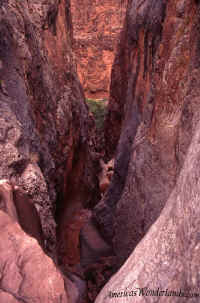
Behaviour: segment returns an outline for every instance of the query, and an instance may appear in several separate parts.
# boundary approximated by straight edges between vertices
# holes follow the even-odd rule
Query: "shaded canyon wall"
[[[130,1],[127,16],[120,43],[123,48],[119,49],[113,69],[109,113],[107,118],[112,130],[118,126],[114,110],[115,106],[124,110],[119,114],[121,123],[121,133],[112,132],[119,137],[119,142],[111,152],[116,152],[115,168],[114,175],[109,189],[105,196],[95,209],[94,219],[105,239],[113,242],[114,250],[120,263],[126,262],[111,279],[100,293],[95,302],[114,302],[118,299],[123,302],[173,302],[188,302],[188,295],[192,302],[199,302],[199,232],[199,141],[199,102],[200,98],[199,35],[200,8],[198,1],[161,1],[139,1]],[[147,293],[141,296],[141,289],[145,290],[145,286],[147,291],[160,289],[165,292],[160,295]],[[115,89],[122,79],[125,91],[118,90],[114,97]],[[165,295],[166,289],[170,291],[181,291],[182,295]],[[107,145],[111,144],[114,138],[107,136]]]
[[[0,4],[0,153],[0,178],[9,180],[23,188],[36,208],[40,218],[44,237],[44,250],[56,260],[56,248],[59,256],[63,253],[77,254],[78,247],[73,248],[75,252],[66,252],[67,239],[63,237],[65,222],[78,211],[84,207],[92,207],[98,200],[98,184],[95,165],[98,160],[95,153],[95,145],[92,134],[94,130],[94,122],[88,114],[88,108],[85,103],[84,94],[76,73],[76,66],[72,49],[72,40],[73,36],[71,19],[70,4],[68,0],[28,1],[3,0]],[[56,298],[53,302],[58,302]]]
[[[199,61],[198,57],[199,45],[199,4],[195,1],[130,1],[128,11],[112,73],[110,102],[106,125],[106,146],[110,155],[116,154],[114,175],[109,189],[104,197],[95,209],[93,218],[103,236],[108,242],[112,242],[119,261],[123,263],[160,214],[176,184],[186,156],[198,120],[199,110]]]

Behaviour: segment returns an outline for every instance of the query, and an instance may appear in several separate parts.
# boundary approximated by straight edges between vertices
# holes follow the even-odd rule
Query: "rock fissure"
[[[1,209],[17,221],[20,227],[31,239],[35,237],[45,253],[52,257],[55,262],[66,276],[65,284],[69,286],[69,276],[72,282],[73,295],[67,294],[70,300],[74,301],[73,294],[81,302],[81,296],[87,295],[85,287],[94,288],[94,293],[89,296],[88,300],[93,301],[103,283],[108,279],[112,270],[112,261],[103,260],[98,264],[100,257],[107,257],[111,255],[111,249],[98,232],[95,225],[91,224],[91,211],[97,203],[108,188],[113,170],[113,163],[105,164],[99,161],[103,150],[103,138],[102,133],[98,139],[93,118],[88,111],[81,85],[76,75],[75,60],[72,49],[72,40],[76,41],[77,36],[73,38],[70,2],[66,0],[56,1],[51,0],[31,3],[24,1],[17,4],[15,0],[11,0],[6,3],[2,2],[0,13],[0,26],[1,42],[0,47],[1,113],[4,120],[0,120],[2,133],[1,139],[0,168],[0,179],[7,179],[8,188],[1,186]],[[102,22],[103,27],[99,30],[96,41],[100,42],[101,54],[108,62],[99,74],[105,76],[103,90],[97,82],[96,89],[101,93],[93,96],[104,96],[108,91],[108,83],[107,70],[111,69],[114,42],[120,29],[125,8],[121,10],[120,20],[116,20],[114,25],[109,18],[114,16],[112,12],[114,4],[118,7],[119,3],[107,3],[106,8],[100,3],[91,4],[92,12],[96,14],[96,21],[91,24],[91,28],[98,25],[98,19]],[[26,274],[18,290],[12,291],[16,300],[20,300],[26,284]],[[28,254],[23,252],[24,256],[17,255],[21,245],[14,248],[15,237],[11,231],[12,243],[17,259],[16,264]],[[105,107],[96,112],[98,120],[96,125],[102,129]],[[96,272],[94,278],[86,285],[84,274],[90,278],[92,270]],[[60,294],[59,299],[64,302],[67,296]],[[27,272],[30,263],[29,259],[23,271]],[[91,269],[91,260],[96,263],[95,268]],[[94,235],[92,240],[88,234],[88,229]],[[2,294],[1,301],[6,300],[6,294]],[[85,245],[80,248],[81,236]],[[89,59],[96,60],[88,51]],[[30,294],[26,301],[32,300]],[[105,30],[103,23],[107,19]],[[64,291],[60,283],[60,292]],[[104,278],[101,271],[106,271]],[[10,195],[6,194],[9,187]],[[102,37],[105,31],[107,36]],[[114,38],[110,35],[112,30]],[[91,258],[87,256],[88,250]],[[60,279],[58,274],[56,282]],[[100,105],[100,100],[95,103]],[[106,32],[110,26],[110,32]],[[16,212],[15,216],[12,207]],[[42,301],[47,300],[43,297]]]

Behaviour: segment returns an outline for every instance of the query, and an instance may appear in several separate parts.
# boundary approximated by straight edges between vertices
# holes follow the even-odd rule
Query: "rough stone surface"
[[[20,187],[10,184],[8,180],[0,180],[0,209],[4,211],[12,218],[17,221],[23,230],[29,235],[37,239],[39,244],[44,248],[44,242],[42,229],[40,219],[37,211],[34,205],[27,195],[25,191],[23,191]]]
[[[199,227],[200,221],[199,207],[200,191],[199,177],[200,155],[200,123],[198,122],[195,133],[192,140],[182,169],[176,185],[159,217],[122,267],[117,274],[114,275],[101,292],[94,303],[109,302],[115,302],[119,299],[122,302],[153,302],[199,302],[200,293],[199,289],[200,273],[199,275],[200,249]],[[163,291],[163,295],[157,296],[146,295],[141,296],[142,288],[145,294],[149,290],[158,290]],[[112,295],[109,297],[110,292],[117,292],[120,298],[117,298]],[[177,295],[169,295],[171,291],[175,291]],[[133,291],[137,292],[135,296],[131,295]],[[123,297],[125,291],[129,294]]]
[[[114,163],[114,159],[111,159],[108,163],[104,163],[104,162],[101,158],[100,161],[100,166],[101,170],[98,176],[99,181],[99,185],[102,197],[108,188],[110,184],[111,179],[113,174]]]
[[[87,298],[87,291],[86,282],[79,277],[75,275],[70,275],[68,279],[66,279],[66,283],[65,283],[68,296],[69,303],[88,303]]]
[[[61,302],[65,303],[69,302],[66,295],[63,277],[56,268],[53,262],[43,251],[36,240],[30,237],[22,231],[17,222],[1,210],[0,212],[0,230],[1,234],[0,249],[0,273],[1,277],[0,286],[0,303],[19,303],[21,302],[28,303],[44,302],[49,303],[49,302],[56,303]]]
[[[95,263],[102,257],[110,256],[112,253],[111,247],[109,246],[99,234],[97,229],[91,219],[85,225],[82,229],[80,235],[80,245],[81,245],[80,249],[81,259],[81,264],[83,268],[87,268]]]
[[[61,227],[63,228],[62,232],[59,243],[58,242],[59,248],[59,259],[62,264],[67,266],[67,269],[70,269],[70,271],[76,271],[76,265],[80,263],[80,256],[81,252],[80,247],[80,232],[81,230],[87,222],[90,216],[90,211],[82,209],[73,214],[72,218],[66,220],[66,224]]]
[[[78,208],[83,201],[86,206],[95,204],[98,198],[97,188],[98,182],[93,165],[93,140],[89,139],[90,129],[93,123],[88,115],[88,109],[85,103],[82,89],[76,74],[76,68],[71,47],[72,43],[72,30],[70,10],[70,2],[66,0],[18,1],[14,0],[2,1],[0,3],[0,178],[12,179],[15,183],[23,187],[25,191],[29,194],[39,213],[46,245],[50,253],[55,252],[56,227],[54,216],[57,207],[57,223],[62,224],[63,219],[62,215],[65,211],[66,207],[73,204]]]
[[[119,264],[123,263],[160,214],[174,188],[183,165],[187,151],[197,123],[199,119],[199,98],[200,94],[199,85],[200,74],[199,65],[199,22],[200,18],[199,5],[198,1],[157,1],[137,1],[129,1],[128,12],[112,74],[110,109],[107,119],[107,138],[108,154],[116,153],[114,174],[109,188],[101,202],[97,205],[93,216],[103,237],[109,242],[113,242],[115,251],[118,256]],[[116,150],[119,134],[120,136],[119,143]],[[113,143],[114,149],[109,149]],[[120,115],[118,120],[115,114]]]
[[[116,261],[116,259],[113,255],[109,257],[104,257],[98,258],[98,260],[92,264],[90,264],[85,271],[85,278],[87,282],[87,287],[88,299],[87,303],[93,303],[95,300],[98,294],[101,290],[102,288],[110,278],[113,274],[115,270],[115,266],[114,265]]]
[[[13,202],[17,211],[18,221],[23,230],[29,235],[37,239],[39,244],[42,246],[40,247],[45,247],[43,234],[42,227],[39,215],[37,210],[31,199],[28,196],[26,192],[19,187],[15,185],[13,192]]]
[[[126,9],[127,0],[87,0],[83,2],[82,0],[73,0],[71,1],[74,38],[74,48],[77,59],[77,71],[84,89],[86,96],[92,98],[108,98],[110,81],[110,74],[119,33],[122,27]]]

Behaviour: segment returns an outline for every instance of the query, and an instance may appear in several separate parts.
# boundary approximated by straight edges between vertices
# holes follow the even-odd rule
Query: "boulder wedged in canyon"
[[[74,42],[73,46],[77,59],[77,71],[84,90],[87,97],[100,99],[103,98],[107,98],[109,94],[110,74],[119,33],[122,27],[126,10],[127,0],[105,0],[101,1],[95,0],[88,0],[84,1],[78,0],[72,0],[71,3],[74,38]]]
[[[112,250],[110,246],[106,243],[99,233],[98,230],[93,223],[91,219],[85,224],[80,233],[80,243],[81,247],[80,248],[81,260],[81,264],[83,268],[86,268],[96,263],[99,259],[99,258],[109,256],[112,254]]]
[[[78,209],[83,207],[82,200],[85,207],[94,205],[98,199],[98,180],[96,175],[94,163],[95,159],[95,148],[91,133],[93,129],[93,122],[88,114],[88,109],[85,103],[82,88],[76,74],[76,68],[72,51],[72,30],[70,4],[69,0],[20,1],[10,0],[0,2],[0,138],[0,178],[7,179],[24,188],[39,213],[44,237],[45,246],[50,254],[55,257],[56,235],[55,210],[57,210],[57,223],[63,225],[58,230],[58,240],[64,224],[66,207],[70,208],[70,212],[74,212],[73,208]]]
[[[26,193],[23,189],[10,183],[8,180],[0,180],[0,209],[7,213],[12,219],[19,223],[24,232],[36,239],[42,248],[44,248],[44,242],[43,235],[40,218],[38,213],[34,205]]]
[[[122,302],[154,302],[199,302],[200,293],[199,288],[200,275],[199,271],[200,255],[200,240],[199,236],[200,216],[199,200],[200,198],[200,175],[199,171],[200,163],[200,123],[198,122],[197,127],[189,148],[180,174],[176,185],[159,217],[149,230],[145,236],[137,246],[132,254],[118,272],[111,279],[104,288],[96,299],[95,303],[110,302],[115,302],[119,299]]]
[[[111,95],[106,127],[107,138],[105,143],[111,156],[116,151],[114,174],[109,188],[101,202],[95,208],[93,217],[103,237],[109,242],[113,242],[114,250],[118,258],[118,265],[123,263],[159,216],[169,197],[174,188],[183,165],[187,151],[197,123],[199,114],[200,79],[199,56],[199,24],[200,16],[199,5],[197,1],[138,1],[129,1],[129,4],[124,29],[123,29],[116,59],[113,68],[111,84]],[[119,131],[113,140],[112,136],[118,127],[117,119],[113,118],[115,114],[115,108],[120,118]],[[117,149],[115,144],[114,149],[109,148],[113,142],[117,142],[120,135]],[[121,108],[121,113],[117,110]]]
[[[17,303],[22,302],[27,303],[38,302],[67,303],[68,301],[63,278],[61,274],[56,267],[51,258],[45,255],[43,251],[35,239],[30,237],[24,233],[16,221],[5,213],[0,210],[0,232],[1,236],[0,247],[0,273],[1,277],[0,286],[0,303]]]

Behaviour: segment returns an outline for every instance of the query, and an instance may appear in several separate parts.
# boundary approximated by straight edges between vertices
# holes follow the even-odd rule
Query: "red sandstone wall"
[[[108,97],[110,81],[110,74],[119,34],[122,27],[126,9],[127,0],[105,0],[101,1],[95,0],[88,0],[84,1],[80,0],[72,0],[71,3],[74,34],[74,47],[77,58],[77,64],[78,74],[86,94],[86,96],[94,98],[101,98]]]

